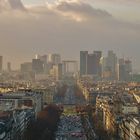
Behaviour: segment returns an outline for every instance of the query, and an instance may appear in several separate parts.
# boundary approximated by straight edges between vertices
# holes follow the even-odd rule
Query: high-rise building
[[[50,71],[50,75],[51,75],[57,80],[61,80],[62,78],[62,73],[63,75],[62,70],[62,64],[61,63],[57,65],[54,65],[52,69]]]
[[[47,65],[48,56],[46,55],[42,55],[44,56],[39,56],[39,58],[43,63],[43,70],[44,74],[47,74],[48,72],[48,63]]]
[[[65,60],[62,62],[63,66],[63,75],[67,77],[71,76],[70,77],[72,76],[76,76],[78,72],[78,66],[77,61],[73,60]]]
[[[60,63],[61,63],[61,58],[60,54],[49,54],[48,57],[48,62],[53,64],[56,65]]]
[[[38,54],[36,54],[35,57],[35,59],[40,59],[40,55]]]
[[[39,59],[33,59],[32,62],[32,71],[36,73],[34,74],[39,74],[43,73],[44,69],[43,71],[43,62]]]
[[[111,71],[107,66],[107,58],[106,57],[102,57],[100,61],[101,67],[101,77],[105,80],[109,80],[111,76]]]
[[[87,73],[85,74],[90,75],[95,75],[96,73],[96,69],[95,65],[96,61],[96,57],[95,54],[88,54],[87,59]]]
[[[2,72],[3,68],[3,56],[0,56],[0,72]]]
[[[94,51],[94,53],[92,54],[88,54],[87,61],[87,73],[88,75],[92,75],[96,76],[101,77],[101,68],[100,61],[102,54],[102,52],[98,51]]]
[[[36,54],[35,59],[40,59],[43,63],[47,63],[47,57],[49,56],[45,55],[40,56],[42,55],[37,55]]]
[[[122,59],[119,59],[118,62],[118,80],[123,81],[125,80],[125,73],[126,75],[125,70],[125,61],[122,57]]]
[[[7,71],[10,72],[11,72],[11,63],[9,61],[7,64]]]
[[[32,70],[32,63],[30,62],[26,62],[22,64],[21,65],[20,69],[22,73],[29,72],[33,71]]]
[[[116,54],[112,51],[108,51],[108,55],[106,59],[106,68],[109,69],[107,70],[111,72],[111,75],[110,80],[116,80],[117,78],[117,58]]]
[[[102,51],[94,51],[93,53],[95,54],[99,61],[101,59],[102,55]]]
[[[87,63],[88,51],[80,51],[80,75],[86,75],[87,73]]]
[[[50,69],[51,69],[54,64],[60,64],[58,63],[62,61],[60,59],[62,58],[59,58],[58,54],[54,54],[44,55],[37,55],[39,54],[35,55],[35,59],[40,59],[43,63],[43,73],[45,74],[49,74]]]
[[[95,76],[96,75],[100,77],[101,77],[101,65],[100,61],[102,57],[102,52],[100,51],[94,51],[95,59],[95,65],[94,63],[95,67],[94,65],[95,72]]]
[[[57,73],[56,77],[57,75],[57,80],[61,80],[62,78],[63,73],[62,72],[62,64],[58,64],[57,67]]]
[[[100,51],[95,51],[91,54],[88,54],[88,51],[81,51],[80,54],[80,75],[90,75],[99,76],[100,78],[101,74],[101,69],[100,60],[102,56],[102,52]]]
[[[132,72],[132,61],[130,60],[125,60],[125,64],[126,70],[130,75]]]
[[[118,80],[122,81],[126,81],[130,80],[132,71],[132,62],[129,60],[125,60],[122,58],[123,59],[119,59],[118,66]]]

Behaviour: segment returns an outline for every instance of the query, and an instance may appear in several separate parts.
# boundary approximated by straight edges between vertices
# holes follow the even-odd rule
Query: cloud
[[[124,4],[140,4],[140,0],[97,0],[100,2],[105,2],[114,3],[117,4],[115,3]],[[89,1],[90,1],[91,0],[89,0]]]
[[[52,4],[47,4],[44,6],[26,7],[25,11],[21,10],[20,6],[16,6],[19,4],[12,3],[15,5],[13,9],[19,9],[17,10],[12,10],[8,12],[2,12],[0,15],[0,46],[1,52],[5,57],[6,61],[13,61],[16,67],[22,62],[31,60],[34,54],[39,53],[57,52],[61,54],[66,58],[73,59],[79,59],[79,50],[101,50],[106,51],[110,49],[114,50],[121,56],[123,51],[125,56],[132,56],[136,62],[134,63],[138,64],[140,48],[140,25],[138,25],[122,22],[115,19],[106,11],[100,9],[96,9],[89,4],[79,0],[72,1],[68,0],[64,1],[60,0]],[[18,2],[21,3],[21,1]]]
[[[92,18],[96,17],[94,18],[107,18],[111,17],[111,13],[110,15],[107,11],[99,9],[97,9],[93,8],[92,6],[87,3],[85,3],[79,0],[80,1],[76,0],[60,0],[58,1],[54,4],[49,4],[47,5],[50,10],[54,10],[65,16],[69,16],[73,17],[73,16],[78,17],[80,17],[78,18],[82,20],[83,19]]]
[[[0,11],[7,10],[25,10],[25,8],[21,1],[22,0],[0,0]]]

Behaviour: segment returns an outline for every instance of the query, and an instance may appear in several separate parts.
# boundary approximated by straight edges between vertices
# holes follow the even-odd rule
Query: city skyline
[[[5,56],[5,61],[7,62],[10,60],[15,69],[21,62],[27,61],[32,58],[34,54],[38,53],[41,54],[45,52],[57,52],[70,59],[79,59],[79,50],[103,50],[101,51],[113,50],[121,57],[126,57],[133,58],[134,66],[136,69],[140,70],[139,64],[140,34],[140,29],[138,12],[139,0],[136,0],[132,2],[123,0],[116,2],[112,2],[108,0],[102,2],[102,0],[93,2],[90,0],[85,1],[79,0],[74,0],[70,1],[66,0],[54,2],[52,1],[43,1],[43,3],[50,2],[52,3],[41,5],[40,7],[40,3],[33,6],[37,1],[33,0],[30,4],[24,1],[24,6],[20,0],[10,0],[6,2],[2,0],[0,2],[1,13],[0,11],[0,31],[0,42],[1,55]],[[122,16],[114,15],[119,10]],[[117,5],[115,11],[111,9]],[[137,19],[132,19],[133,16]]]
[[[5,61],[5,56],[1,55],[0,57],[2,57],[1,62],[2,67],[1,69],[5,71],[6,70],[8,70],[9,64],[10,62],[10,69],[15,70],[20,70],[22,64],[30,63],[34,60],[36,59],[40,59],[42,62],[46,61],[46,63],[54,63],[55,65],[58,64],[63,62],[64,61],[77,61],[78,63],[78,68],[79,66],[78,70],[80,70],[80,62],[81,58],[80,53],[79,55],[78,53],[78,57],[77,59],[65,57],[60,53],[54,52],[56,53],[46,53],[34,54],[31,58],[26,60],[27,61],[21,61],[18,63],[20,64],[16,66],[18,67],[14,67],[14,62],[13,62],[9,60]],[[123,56],[119,56],[116,52],[112,50],[107,50],[109,51],[104,52],[101,50],[89,50],[91,51],[86,50],[83,50],[79,51],[79,53],[82,52],[87,52],[88,55],[92,55],[97,52],[101,53],[101,56],[99,60],[102,61],[102,59],[106,58],[109,52],[114,52],[115,56],[116,54],[117,59],[117,63],[119,63],[119,59],[123,59],[132,61],[133,65],[133,72],[136,73],[134,72],[138,72],[140,71],[136,71],[133,60],[133,58],[128,57],[130,56],[125,57],[122,55]],[[55,64],[55,62],[51,62],[51,61],[59,61],[59,63],[58,62]],[[57,59],[57,56],[61,57],[57,60]],[[56,56],[56,58],[52,58],[55,56]],[[56,60],[52,60],[55,59],[56,59]],[[93,64],[94,66],[94,63]]]
[[[0,140],[140,140],[140,53],[140,0],[0,0]]]

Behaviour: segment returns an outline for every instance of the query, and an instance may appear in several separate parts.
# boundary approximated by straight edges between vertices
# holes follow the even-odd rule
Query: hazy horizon
[[[35,54],[61,53],[63,59],[79,59],[79,54],[80,50],[87,50],[91,52],[95,50],[101,50],[106,54],[108,50],[114,50],[119,57],[124,57],[132,59],[135,68],[140,70],[139,62],[140,56],[139,57],[140,47],[140,19],[139,15],[140,11],[140,0],[134,0],[133,2],[128,0],[117,0],[119,1],[103,0],[58,0],[57,2],[54,0],[41,0],[43,1],[35,0],[0,0],[0,47],[1,51],[0,53],[4,58],[4,63],[11,61],[13,69],[19,68],[20,63],[27,61],[31,61]]]

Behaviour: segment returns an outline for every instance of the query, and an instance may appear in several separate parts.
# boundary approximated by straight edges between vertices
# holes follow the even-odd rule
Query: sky
[[[42,5],[47,1],[45,0],[22,0],[23,4],[28,5],[38,5],[38,4]],[[48,0],[48,2],[54,2],[54,0]]]
[[[117,18],[131,22],[140,22],[140,18],[139,16],[140,10],[139,6],[140,8],[140,0],[82,0],[82,1],[90,3],[91,5],[97,8],[100,8],[106,10],[111,13]],[[51,3],[55,2],[55,0],[22,0],[23,2],[23,4],[28,5],[36,5],[41,4],[39,5],[44,5],[46,2]]]
[[[79,60],[79,50],[87,50],[91,52],[94,50],[101,50],[106,53],[109,50],[114,50],[119,57],[125,57],[133,60],[134,68],[140,70],[139,56],[140,48],[140,5],[140,0],[73,0],[0,0],[0,55],[4,55],[4,61],[5,63],[9,61],[11,62],[14,69],[19,68],[20,63],[27,61],[31,61],[35,54],[60,53],[63,57],[65,59]]]

